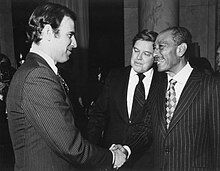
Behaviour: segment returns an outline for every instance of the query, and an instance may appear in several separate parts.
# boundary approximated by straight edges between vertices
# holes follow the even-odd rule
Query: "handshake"
[[[122,145],[118,144],[119,145],[111,144],[113,145],[109,148],[110,152],[111,150],[113,154],[114,152],[113,168],[117,169],[119,168],[125,163],[129,156],[129,153]]]

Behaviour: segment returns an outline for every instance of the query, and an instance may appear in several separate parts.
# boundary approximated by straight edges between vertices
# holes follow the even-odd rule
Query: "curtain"
[[[89,14],[88,0],[49,0],[49,2],[58,3],[66,6],[72,10],[77,14],[76,29],[76,34],[77,42],[80,47],[80,48],[87,49],[88,49],[89,41],[89,19],[88,12]]]
[[[64,78],[69,86],[70,86],[70,92],[73,97],[70,99],[76,102],[78,97],[81,97],[85,89],[85,87],[88,75],[88,58],[89,38],[89,0],[48,0],[49,2],[56,3],[63,5],[74,11],[76,13],[77,17],[76,23],[75,23],[77,47],[73,52],[70,57],[70,60],[66,63],[58,65],[66,72],[66,80],[64,75]],[[71,87],[74,92],[71,93]]]

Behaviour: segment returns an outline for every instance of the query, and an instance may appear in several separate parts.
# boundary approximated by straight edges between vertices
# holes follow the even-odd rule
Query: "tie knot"
[[[57,76],[59,77],[61,84],[66,92],[69,92],[69,88],[65,81],[62,77],[58,71]]]
[[[144,79],[145,75],[143,73],[139,73],[137,74],[139,78],[139,81],[142,81]]]
[[[172,79],[168,82],[170,82],[170,85],[176,86],[174,85],[178,82],[176,80]]]

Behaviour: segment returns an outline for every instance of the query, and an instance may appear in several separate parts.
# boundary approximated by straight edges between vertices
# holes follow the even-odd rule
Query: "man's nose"
[[[71,44],[75,49],[77,47],[77,43],[75,37],[76,36],[72,36],[71,42],[72,40]]]
[[[137,57],[137,59],[140,59],[138,60],[142,59],[142,53],[139,53]]]
[[[155,48],[153,54],[154,62],[158,62],[157,61],[159,58],[159,51],[156,49]]]
[[[157,58],[159,53],[158,49],[155,48],[153,54],[154,59],[156,56]]]

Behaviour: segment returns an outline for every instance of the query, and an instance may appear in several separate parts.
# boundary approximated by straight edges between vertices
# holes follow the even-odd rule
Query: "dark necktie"
[[[169,127],[169,125],[173,116],[173,113],[175,109],[177,101],[176,98],[176,94],[174,86],[178,82],[172,79],[169,82],[169,87],[166,94],[166,116],[167,130]]]
[[[69,88],[65,81],[59,73],[57,74],[60,80],[61,85],[62,87],[65,91],[67,94],[69,92]]]
[[[145,100],[145,90],[144,85],[142,81],[144,79],[145,75],[142,73],[138,73],[140,74],[137,74],[139,78],[139,81],[137,85],[136,86],[134,93],[132,108],[131,113],[131,120],[132,120],[136,117],[137,117],[138,114],[142,112],[142,110]]]

